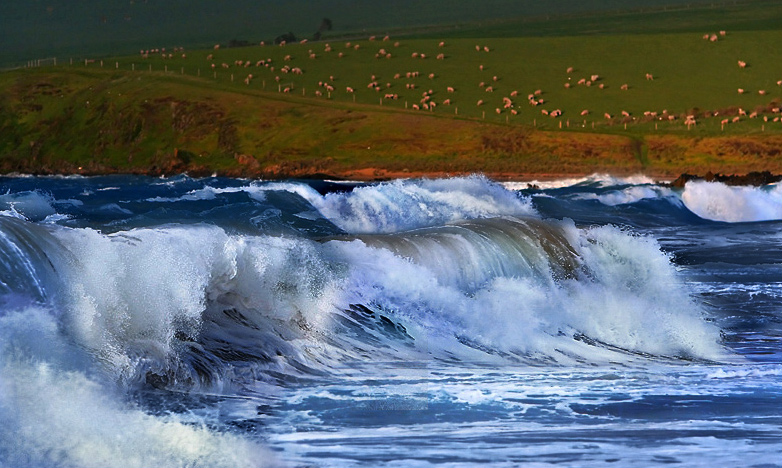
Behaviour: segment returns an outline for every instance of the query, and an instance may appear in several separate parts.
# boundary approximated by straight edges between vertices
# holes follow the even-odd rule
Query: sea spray
[[[663,187],[598,184],[515,192],[479,176],[444,180],[411,180],[319,190],[304,183],[209,179],[45,180],[46,202],[56,213],[0,219],[3,253],[0,328],[0,464],[14,466],[264,466],[276,464],[263,445],[272,445],[280,457],[297,466],[426,466],[434,464],[497,465],[512,457],[520,463],[560,463],[578,458],[599,467],[608,458],[642,466],[692,459],[692,446],[712,464],[725,450],[709,441],[751,439],[744,447],[750,455],[778,453],[778,428],[773,428],[776,364],[760,364],[748,373],[736,353],[755,353],[749,359],[774,361],[777,294],[758,280],[744,310],[731,309],[737,278],[777,277],[774,263],[735,274],[729,282],[698,259],[715,257],[693,233],[728,229],[734,243],[776,231],[776,224],[724,226],[696,218]],[[770,241],[767,237],[743,250],[742,259]],[[420,434],[428,443],[411,453]]]
[[[725,222],[750,222],[776,220],[782,219],[782,185],[772,185],[764,187],[728,186],[719,182],[690,181],[686,184],[681,197],[686,206],[697,215],[706,219]]]
[[[0,319],[0,414],[0,465],[18,468],[46,466],[53,467],[143,467],[154,466],[261,467],[280,466],[274,455],[259,445],[237,435],[214,432],[207,427],[208,420],[194,421],[174,415],[155,417],[124,401],[122,391],[103,379],[105,375],[90,364],[91,358],[62,334],[52,311],[38,306],[29,306],[5,313]]]

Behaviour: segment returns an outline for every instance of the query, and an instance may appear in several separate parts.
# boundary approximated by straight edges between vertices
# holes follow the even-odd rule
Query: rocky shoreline
[[[680,175],[677,179],[673,180],[669,185],[675,188],[683,188],[688,181],[696,181],[719,182],[727,185],[736,186],[759,186],[776,183],[782,181],[782,175],[778,174],[774,174],[769,171],[758,171],[740,175],[725,175],[717,173],[708,172],[702,176],[685,173]]]

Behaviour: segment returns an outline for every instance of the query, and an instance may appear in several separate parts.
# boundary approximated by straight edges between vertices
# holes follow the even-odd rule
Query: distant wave
[[[762,187],[728,186],[719,182],[690,181],[686,183],[684,190],[681,195],[682,200],[688,209],[704,219],[726,222],[754,222],[759,221],[782,220],[782,185],[773,185]]]

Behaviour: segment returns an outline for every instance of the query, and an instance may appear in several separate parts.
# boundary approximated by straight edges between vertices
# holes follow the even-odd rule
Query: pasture
[[[643,133],[653,132],[714,135],[723,133],[776,132],[782,130],[778,106],[782,98],[782,49],[776,46],[782,39],[782,31],[727,31],[722,37],[717,30],[700,33],[477,39],[381,39],[333,42],[329,41],[189,51],[155,48],[147,54],[102,60],[103,67],[143,73],[165,73],[199,78],[210,87],[302,97],[320,106],[331,103],[375,105],[380,110],[416,111],[438,116],[534,126],[543,129]],[[72,67],[100,67],[100,61],[85,63],[79,60]],[[718,37],[715,42],[703,38],[704,33]],[[693,116],[695,124],[685,125],[688,116]]]
[[[619,22],[626,27],[590,34],[593,28],[609,26],[617,15],[599,23],[596,16],[561,17],[555,20],[507,21],[452,30],[427,29],[427,36],[363,35],[277,45],[267,43],[244,47],[213,46],[191,50],[175,44],[151,44],[131,55],[117,57],[78,55],[0,74],[0,146],[6,171],[107,173],[114,172],[168,173],[185,170],[202,173],[271,175],[329,173],[362,178],[403,174],[483,171],[494,174],[576,174],[598,170],[625,173],[640,171],[669,177],[685,171],[741,172],[782,168],[778,155],[782,132],[782,51],[774,45],[782,42],[782,30],[754,20],[770,5],[768,19],[782,12],[782,6],[759,0],[698,10],[710,13],[708,28],[694,19],[692,9],[647,12],[648,23],[637,12],[630,16],[647,29],[629,32],[630,20]],[[574,35],[557,34],[558,28],[578,19],[581,29],[573,27]],[[508,37],[472,36],[489,28]]]

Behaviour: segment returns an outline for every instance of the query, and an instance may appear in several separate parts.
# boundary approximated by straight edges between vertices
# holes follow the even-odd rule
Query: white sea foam
[[[225,193],[245,193],[254,200],[264,202],[269,192],[280,191],[297,195],[312,205],[324,217],[346,231],[353,233],[386,233],[438,225],[459,220],[491,217],[503,215],[533,215],[534,210],[529,199],[523,198],[499,184],[492,182],[480,175],[460,178],[430,180],[426,179],[401,180],[356,188],[350,192],[330,193],[322,195],[306,184],[281,182],[253,183],[239,187],[217,188],[208,186],[177,197],[153,197],[145,201],[162,203],[182,201],[212,200]]]
[[[782,219],[782,185],[772,185],[764,187],[728,186],[719,182],[690,181],[686,184],[681,196],[683,202],[691,211],[702,218],[716,221],[729,222],[750,222],[776,220]]]
[[[530,201],[479,175],[461,178],[430,180],[397,180],[392,182],[357,188],[349,193],[333,193],[309,200],[325,217],[349,233],[389,233],[429,226],[434,226],[465,219],[485,218],[503,215],[519,216],[535,214]]]
[[[30,307],[6,312],[0,318],[0,412],[0,465],[18,468],[47,466],[52,467],[145,467],[154,466],[255,467],[278,466],[274,456],[265,449],[250,441],[228,433],[215,433],[202,424],[185,423],[175,416],[154,417],[126,403],[117,390],[108,383],[100,380],[101,373],[84,369],[90,357],[62,336],[52,313],[39,307]]]
[[[619,185],[635,185],[652,184],[656,182],[647,176],[643,175],[638,175],[623,177],[618,177],[605,174],[594,174],[584,177],[567,178],[541,181],[537,180],[517,182],[504,182],[501,184],[510,190],[520,190],[528,188],[532,186],[542,189],[553,189],[569,187],[579,185],[596,185],[600,187],[607,187]]]
[[[567,359],[562,352],[599,361],[610,359],[610,353],[566,338],[584,335],[607,345],[631,351],[666,356],[688,356],[713,359],[721,356],[718,330],[704,321],[700,311],[678,279],[668,259],[653,240],[632,236],[612,227],[584,231],[565,225],[564,229],[573,247],[583,260],[586,277],[556,280],[550,272],[541,276],[517,269],[505,277],[496,266],[496,258],[485,251],[491,247],[481,243],[457,242],[446,255],[446,248],[438,255],[418,255],[411,258],[398,257],[383,249],[368,248],[361,243],[332,243],[351,267],[350,284],[360,285],[356,289],[365,303],[375,303],[395,312],[416,336],[424,339],[431,349],[453,350],[453,336],[502,352],[519,352],[526,355]],[[426,246],[428,240],[415,238],[408,241]],[[466,295],[465,284],[479,287]],[[519,252],[505,251],[505,255],[518,255]],[[470,281],[465,283],[463,275],[468,275]]]
[[[621,190],[598,194],[594,193],[587,193],[579,194],[577,198],[589,200],[599,200],[603,205],[614,206],[635,203],[642,200],[651,199],[657,199],[670,197],[674,197],[674,192],[670,189],[657,186],[632,186]]]
[[[51,196],[35,191],[9,194],[0,195],[0,209],[12,216],[19,217],[34,221],[40,221],[51,215],[55,214],[56,210],[52,206],[54,202]]]

